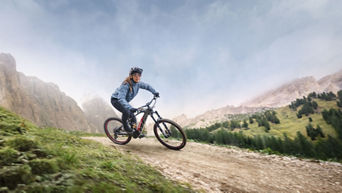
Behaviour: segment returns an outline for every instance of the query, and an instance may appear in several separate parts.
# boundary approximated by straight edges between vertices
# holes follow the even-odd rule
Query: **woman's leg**
[[[111,101],[112,105],[119,111],[122,113],[122,119],[124,127],[124,128],[126,131],[131,132],[132,130],[128,125],[127,121],[129,117],[131,117],[132,116],[134,122],[136,122],[136,119],[134,115],[133,117],[132,114],[129,110],[124,108],[118,101],[118,100],[112,98]]]

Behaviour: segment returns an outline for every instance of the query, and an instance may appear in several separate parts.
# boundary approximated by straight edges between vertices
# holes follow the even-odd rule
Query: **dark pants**
[[[131,131],[131,129],[128,125],[127,121],[131,116],[132,120],[132,123],[136,123],[136,118],[133,114],[133,113],[130,112],[129,109],[125,109],[120,103],[117,99],[113,98],[111,98],[111,102],[112,104],[116,109],[122,113],[122,119],[124,127],[125,130],[127,131]]]

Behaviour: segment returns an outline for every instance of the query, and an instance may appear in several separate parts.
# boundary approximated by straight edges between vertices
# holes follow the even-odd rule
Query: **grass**
[[[81,137],[86,137],[90,136],[97,137],[106,137],[106,134],[104,133],[89,133],[81,131],[69,131],[67,132],[73,135],[75,135]]]
[[[283,137],[283,133],[286,133],[290,138],[294,139],[297,131],[300,131],[303,135],[307,136],[306,131],[306,127],[309,123],[309,117],[311,117],[313,121],[310,123],[316,128],[318,124],[322,128],[323,132],[326,136],[329,135],[337,139],[337,134],[333,127],[327,124],[323,118],[321,113],[324,109],[337,108],[336,101],[325,101],[318,99],[314,99],[318,104],[318,108],[316,113],[308,116],[303,115],[303,118],[298,119],[296,114],[299,108],[295,111],[291,110],[288,106],[275,109],[275,110],[280,121],[280,124],[276,124],[270,123],[271,127],[270,132],[265,132],[265,127],[258,127],[258,123],[254,120],[254,124],[248,124],[249,130],[243,130],[243,134],[250,136],[262,135],[269,136]]]
[[[71,133],[61,129],[49,128],[40,128],[16,115],[0,107],[0,174],[0,192],[42,192],[46,193],[53,192],[96,192],[100,193],[111,192],[194,192],[188,185],[166,179],[161,173],[132,156],[123,154],[111,148],[106,147],[98,143],[85,139],[81,139],[79,133]]]

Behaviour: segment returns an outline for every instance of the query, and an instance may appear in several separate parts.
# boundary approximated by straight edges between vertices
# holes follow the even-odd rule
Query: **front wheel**
[[[154,133],[156,137],[159,141],[161,143],[168,148],[175,150],[179,150],[183,148],[186,144],[187,139],[185,134],[181,127],[178,124],[171,120],[165,119],[160,119],[155,123],[154,128]]]
[[[113,117],[114,118],[108,118],[104,123],[104,130],[107,136],[110,140],[116,144],[123,145],[127,144],[131,139],[131,137],[124,129],[124,127],[121,119]]]

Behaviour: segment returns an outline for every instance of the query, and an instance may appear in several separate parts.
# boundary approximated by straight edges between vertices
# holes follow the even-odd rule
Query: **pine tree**
[[[339,138],[342,139],[342,112],[339,108],[338,110],[331,108],[329,111],[325,110],[323,110],[322,114],[323,118],[327,123],[332,125],[335,130],[338,134]]]
[[[262,138],[258,135],[258,136],[255,137],[255,148],[259,150],[264,149],[265,148],[264,143]]]
[[[284,153],[284,144],[281,138],[278,138],[277,140],[278,148],[279,146],[278,152],[283,153]]]
[[[254,122],[252,117],[249,117],[249,123],[251,124],[255,123]]]
[[[219,131],[215,133],[215,140],[216,144],[224,144],[224,137],[225,131],[221,129]]]
[[[314,156],[315,152],[314,151],[313,144],[308,141],[304,135],[302,135],[298,130],[297,135],[295,141],[299,144],[300,148],[300,152],[299,153],[303,154],[302,155],[311,157]]]
[[[171,126],[170,130],[171,128],[171,136],[175,138],[181,137],[178,135],[178,130],[175,130],[177,129],[173,126]]]
[[[230,122],[226,121],[222,123],[222,127],[227,128],[229,128],[229,123]]]
[[[316,92],[313,92],[309,94],[308,97],[316,98],[317,97]]]
[[[342,102],[341,101],[337,101],[337,105],[338,107],[342,107]]]
[[[342,90],[339,90],[337,93],[338,98],[341,102],[342,100]]]
[[[306,127],[307,136],[308,136],[312,139],[310,140],[315,140],[316,137],[314,129],[312,125],[311,124],[310,122]]]
[[[326,136],[324,134],[321,127],[319,126],[321,125],[317,125],[317,131],[319,135],[323,138]]]
[[[302,118],[302,115],[298,113],[296,114],[297,116],[297,118]]]
[[[283,133],[284,139],[283,145],[284,153],[292,155],[296,155],[298,152],[299,147],[298,146],[295,142],[288,137],[286,133]]]
[[[327,147],[326,151],[330,153],[329,157],[333,158],[342,159],[342,142],[334,138],[329,135],[328,134]]]
[[[307,117],[309,114],[313,114],[314,112],[313,108],[311,104],[312,103],[305,103],[302,108],[298,113],[301,114],[305,114]]]
[[[317,102],[315,101],[312,102],[312,107],[316,110],[318,106]]]
[[[246,120],[244,120],[243,123],[242,127],[244,128],[248,128],[248,124]]]
[[[240,121],[234,120],[232,120],[230,126],[231,124],[231,128],[233,129],[237,128],[241,128]]]
[[[265,117],[262,121],[263,126],[265,127],[265,131],[268,132],[269,132],[270,128],[270,125],[266,119]]]
[[[342,90],[340,90],[339,92],[338,90],[337,96],[338,94],[338,99],[337,103],[338,107],[342,107]]]

